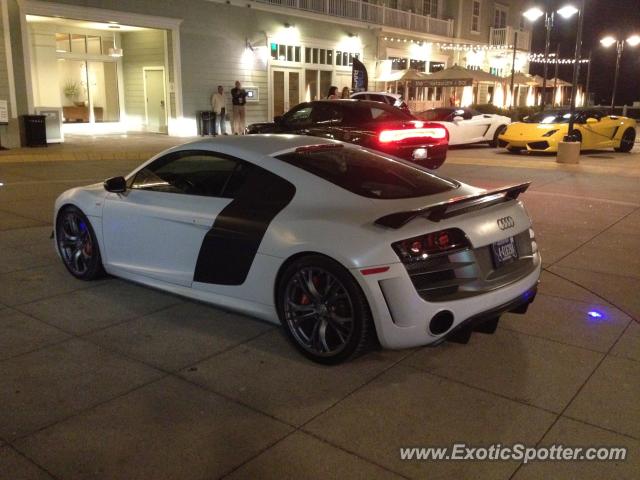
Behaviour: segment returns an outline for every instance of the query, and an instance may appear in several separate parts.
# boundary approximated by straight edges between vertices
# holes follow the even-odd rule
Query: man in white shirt
[[[211,96],[211,103],[213,114],[213,121],[214,131],[213,135],[216,136],[218,129],[218,123],[220,126],[220,134],[227,135],[225,129],[226,101],[223,90],[223,86],[219,85],[216,92]]]

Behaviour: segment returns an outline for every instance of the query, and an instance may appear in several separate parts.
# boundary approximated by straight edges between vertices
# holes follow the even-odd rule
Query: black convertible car
[[[359,145],[394,155],[414,162],[431,169],[439,168],[445,161],[448,144],[448,131],[440,124],[422,121],[401,110],[379,102],[356,100],[322,100],[302,103],[281,116],[275,117],[274,122],[252,124],[247,127],[247,134],[268,133],[289,133],[335,139]]]

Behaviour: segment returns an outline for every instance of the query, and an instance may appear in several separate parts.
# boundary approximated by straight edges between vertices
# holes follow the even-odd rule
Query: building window
[[[434,73],[443,70],[445,67],[445,63],[441,62],[437,62],[431,61],[429,63],[429,73]]]
[[[471,29],[472,32],[480,33],[480,24],[481,4],[481,0],[474,0],[472,3]]]
[[[425,61],[419,60],[415,60],[411,59],[409,63],[410,65],[410,69],[415,70],[421,72],[425,72],[426,70],[426,66],[427,62]]]
[[[294,46],[271,43],[270,45],[271,59],[276,60],[290,62],[294,62],[301,63],[301,46]],[[306,49],[307,51],[310,49]]]
[[[437,17],[438,15],[438,5],[439,1],[437,0],[423,0],[423,15],[429,15],[427,16]]]
[[[494,28],[506,28],[507,24],[507,8],[503,6],[496,4],[494,12],[494,20],[493,24]]]
[[[388,57],[391,61],[391,71],[406,70],[408,67],[408,63],[406,58],[392,57]]]

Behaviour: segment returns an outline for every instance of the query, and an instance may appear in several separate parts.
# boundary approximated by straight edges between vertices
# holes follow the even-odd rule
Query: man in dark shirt
[[[232,130],[235,135],[242,135],[245,131],[245,107],[247,94],[245,90],[241,88],[240,82],[236,80],[235,87],[231,90],[233,114],[233,121]]]

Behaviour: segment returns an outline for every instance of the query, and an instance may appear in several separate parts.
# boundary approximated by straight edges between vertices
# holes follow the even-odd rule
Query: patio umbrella
[[[531,86],[538,86],[538,81],[534,76],[520,72],[516,72],[514,76],[514,85]],[[511,78],[511,75],[507,75],[503,77],[506,82],[510,82]],[[541,81],[541,76],[540,79]]]
[[[381,82],[400,82],[422,80],[427,78],[427,74],[411,69],[403,70],[393,71],[376,79],[376,81]]]
[[[469,85],[476,83],[495,83],[502,82],[503,79],[490,73],[480,70],[470,69],[456,65],[437,72],[426,75],[427,81],[435,83],[438,82],[452,82],[452,85],[433,85],[436,86],[465,86],[463,85],[456,85],[456,82],[460,83],[465,82]]]
[[[572,83],[563,80],[555,77],[548,80],[547,81],[547,86],[562,87],[568,87],[572,86]]]
[[[454,100],[457,87],[471,87],[480,83],[493,84],[495,85],[503,82],[503,78],[481,70],[470,69],[456,65],[450,67],[426,76],[426,80],[418,82],[417,85],[427,87],[446,87],[453,88]],[[478,100],[473,98],[474,92],[469,88],[464,88],[462,96],[463,100],[463,104],[471,103]]]

